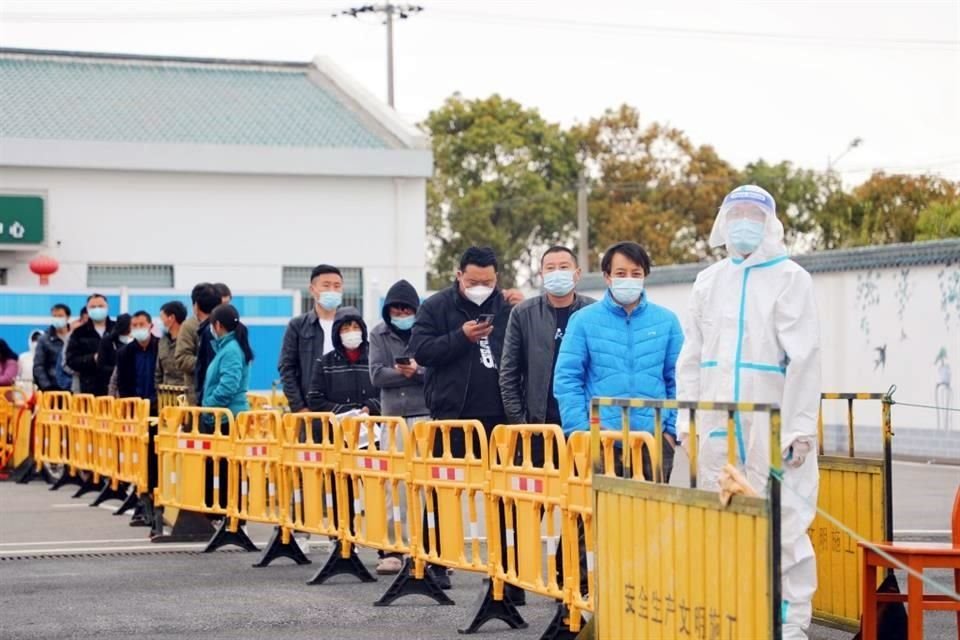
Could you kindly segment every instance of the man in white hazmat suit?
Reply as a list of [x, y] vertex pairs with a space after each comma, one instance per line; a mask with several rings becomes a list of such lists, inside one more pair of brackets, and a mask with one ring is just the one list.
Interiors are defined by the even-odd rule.
[[[776, 403], [782, 407], [782, 431], [780, 447], [784, 460], [784, 485], [781, 491], [781, 557], [784, 640], [805, 639], [812, 615], [812, 600], [816, 587], [816, 567], [813, 547], [806, 531], [813, 521], [818, 489], [818, 468], [816, 456], [817, 419], [821, 389], [821, 368], [819, 323], [810, 274], [788, 258], [783, 242], [784, 228], [777, 218], [774, 198], [757, 186], [740, 186], [725, 197], [710, 235], [710, 247], [727, 246], [729, 256], [700, 273], [694, 285], [685, 330], [685, 342], [677, 363], [677, 398], [683, 400]], [[763, 495], [768, 483], [770, 452], [768, 415], [743, 413], [736, 416], [736, 459], [752, 488]], [[726, 413], [706, 412], [698, 415], [699, 457], [699, 487], [709, 490], [718, 490], [718, 478], [727, 461]], [[689, 416], [681, 414], [677, 429], [682, 441], [689, 433]]]

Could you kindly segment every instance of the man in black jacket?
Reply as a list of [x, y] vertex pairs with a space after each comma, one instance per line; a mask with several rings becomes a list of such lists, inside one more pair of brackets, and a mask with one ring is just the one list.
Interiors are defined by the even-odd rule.
[[117, 385], [120, 398], [138, 397], [149, 400], [151, 416], [156, 416], [157, 404], [157, 394], [155, 382], [155, 373], [159, 341], [151, 332], [152, 317], [145, 311], [137, 311], [131, 318], [131, 334], [133, 341], [123, 346], [117, 353], [116, 360]]
[[[433, 419], [474, 419], [482, 422], [488, 437], [494, 426], [506, 422], [500, 391], [498, 368], [508, 319], [512, 307], [504, 298], [497, 281], [497, 259], [491, 248], [470, 247], [462, 256], [456, 282], [451, 287], [428, 298], [418, 310], [408, 349], [418, 364], [426, 368], [425, 388], [427, 404]], [[463, 431], [450, 431], [451, 456], [462, 458], [466, 456], [466, 444]], [[443, 568], [430, 566], [431, 577], [443, 588], [450, 588], [450, 581]], [[512, 602], [520, 605], [524, 600], [521, 590], [509, 588], [505, 591]], [[434, 446], [434, 456], [443, 455], [443, 445], [438, 431]], [[479, 442], [472, 443], [474, 453], [479, 451]], [[506, 542], [502, 538], [501, 542], [505, 554]]]
[[41, 336], [37, 346], [34, 360], [33, 371], [34, 380], [39, 390], [48, 392], [69, 391], [69, 388], [62, 388], [57, 376], [57, 363], [64, 345], [64, 341], [69, 333], [70, 308], [64, 304], [55, 304], [51, 310], [51, 324], [47, 331]]
[[113, 329], [114, 323], [109, 317], [106, 297], [101, 294], [95, 293], [88, 297], [86, 307], [89, 318], [87, 322], [76, 329], [70, 336], [66, 353], [66, 364], [79, 378], [79, 392], [100, 396], [107, 395], [109, 379], [102, 376], [98, 364], [98, 354], [102, 338]]

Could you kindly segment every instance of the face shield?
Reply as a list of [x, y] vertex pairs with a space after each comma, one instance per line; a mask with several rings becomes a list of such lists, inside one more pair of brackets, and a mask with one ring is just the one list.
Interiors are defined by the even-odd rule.
[[729, 252], [741, 256], [750, 255], [759, 251], [773, 255], [781, 255], [787, 253], [783, 243], [783, 227], [776, 215], [776, 205], [772, 196], [762, 188], [752, 185], [746, 185], [737, 188], [727, 195], [720, 208], [709, 241], [711, 247], [726, 246]]

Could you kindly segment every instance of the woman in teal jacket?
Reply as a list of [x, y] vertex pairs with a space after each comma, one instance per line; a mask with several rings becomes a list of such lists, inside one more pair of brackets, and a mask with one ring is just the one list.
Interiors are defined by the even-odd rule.
[[246, 395], [249, 387], [250, 367], [254, 355], [249, 344], [247, 328], [240, 321], [237, 309], [230, 304], [221, 304], [215, 308], [210, 317], [210, 328], [216, 338], [213, 344], [215, 355], [207, 370], [202, 401], [202, 407], [228, 408], [235, 416], [240, 412], [250, 410]]

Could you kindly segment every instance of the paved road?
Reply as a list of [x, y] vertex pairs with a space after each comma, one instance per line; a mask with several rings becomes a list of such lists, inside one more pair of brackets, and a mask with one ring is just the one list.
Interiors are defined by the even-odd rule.
[[[389, 584], [385, 578], [374, 584], [359, 584], [345, 576], [321, 587], [304, 585], [327, 554], [319, 548], [312, 553], [314, 565], [300, 567], [281, 561], [266, 569], [250, 568], [254, 555], [234, 551], [200, 554], [197, 545], [152, 545], [145, 540], [145, 530], [127, 527], [127, 518], [112, 517], [106, 509], [86, 507], [87, 499], [71, 500], [68, 487], [52, 493], [39, 483], [23, 486], [2, 483], [0, 493], [0, 637], [8, 639], [46, 637], [97, 638], [169, 638], [191, 636], [210, 638], [431, 638], [457, 638], [455, 629], [468, 621], [472, 602], [481, 587], [479, 576], [457, 571], [450, 594], [458, 605], [445, 607], [411, 597], [385, 609], [371, 606]], [[936, 538], [947, 525], [953, 492], [960, 481], [960, 468], [897, 463], [895, 470], [897, 529], [927, 530]], [[522, 612], [531, 627], [511, 633], [499, 622], [490, 623], [479, 636], [523, 639], [539, 637], [554, 612], [552, 602], [531, 596]], [[952, 638], [956, 624], [948, 614], [927, 614], [927, 638]], [[852, 634], [818, 627], [810, 635], [816, 640], [848, 640]], [[266, 527], [250, 526], [253, 539], [265, 542], [269, 531]], [[376, 556], [363, 552], [362, 559], [372, 568]], [[948, 576], [943, 572], [932, 577], [948, 584]]]

